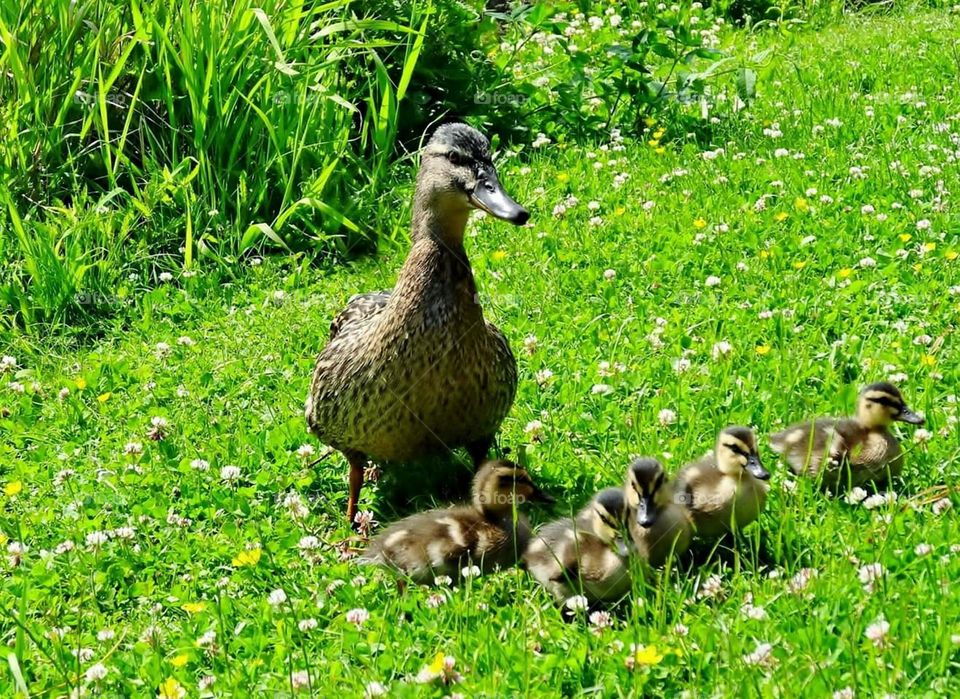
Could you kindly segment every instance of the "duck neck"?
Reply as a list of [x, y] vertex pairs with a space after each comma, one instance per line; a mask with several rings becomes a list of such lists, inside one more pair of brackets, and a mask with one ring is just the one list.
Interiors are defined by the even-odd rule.
[[471, 266], [463, 245], [463, 239], [469, 210], [445, 210], [434, 205], [418, 194], [414, 203], [411, 235], [413, 243], [411, 250], [397, 280], [396, 290], [408, 297], [429, 296], [438, 302], [450, 302], [480, 309], [476, 297], [477, 292]]

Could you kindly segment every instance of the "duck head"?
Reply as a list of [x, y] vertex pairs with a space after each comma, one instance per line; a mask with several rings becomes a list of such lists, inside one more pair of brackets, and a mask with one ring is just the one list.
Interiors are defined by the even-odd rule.
[[479, 209], [495, 217], [517, 225], [524, 225], [530, 217], [529, 212], [508, 195], [500, 183], [496, 169], [492, 162], [489, 140], [475, 129], [463, 123], [451, 123], [440, 126], [434, 133], [422, 151], [420, 170], [418, 175], [415, 207], [465, 222], [470, 210]]
[[491, 460], [482, 465], [473, 479], [473, 501], [475, 506], [484, 512], [497, 513], [504, 513], [512, 511], [514, 507], [530, 502], [553, 503], [554, 499], [534, 484], [526, 470], [513, 462], [505, 460]]
[[893, 384], [886, 382], [879, 382], [868, 385], [860, 392], [857, 409], [857, 419], [863, 425], [869, 428], [889, 426], [893, 421], [900, 421], [916, 425], [923, 424], [924, 418], [908, 409], [900, 391]]
[[715, 450], [717, 465], [720, 471], [727, 475], [739, 477], [744, 470], [754, 477], [760, 480], [768, 480], [771, 474], [763, 467], [758, 455], [756, 437], [750, 428], [739, 426], [730, 426], [721, 431], [718, 438]]
[[666, 479], [666, 475], [659, 461], [652, 458], [638, 458], [632, 462], [628, 468], [625, 491], [628, 509], [635, 518], [638, 526], [645, 528], [653, 526], [664, 503], [664, 498], [667, 494], [663, 487]]
[[600, 540], [615, 550], [618, 555], [625, 556], [629, 554], [624, 535], [624, 525], [627, 512], [626, 503], [623, 490], [619, 488], [607, 488], [597, 493], [590, 502], [581, 512], [578, 518], [580, 525]]

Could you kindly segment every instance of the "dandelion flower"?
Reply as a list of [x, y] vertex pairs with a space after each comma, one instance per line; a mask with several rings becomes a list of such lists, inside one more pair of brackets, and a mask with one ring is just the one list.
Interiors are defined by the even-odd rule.
[[186, 695], [186, 691], [175, 678], [169, 677], [160, 685], [158, 693], [158, 699], [183, 699]]

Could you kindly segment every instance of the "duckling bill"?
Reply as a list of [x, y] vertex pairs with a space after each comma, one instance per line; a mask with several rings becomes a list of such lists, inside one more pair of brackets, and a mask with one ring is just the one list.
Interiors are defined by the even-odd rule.
[[553, 502], [552, 498], [535, 485], [526, 470], [509, 461], [487, 461], [476, 474], [473, 483], [473, 500], [471, 505], [427, 511], [396, 522], [371, 541], [360, 562], [380, 564], [389, 567], [419, 583], [431, 583], [437, 576], [446, 575], [457, 578], [464, 567], [476, 565], [485, 573], [515, 564], [526, 548], [530, 538], [530, 527], [527, 518], [514, 510], [527, 502]]
[[900, 391], [887, 381], [867, 385], [859, 394], [856, 415], [851, 418], [822, 418], [794, 425], [770, 436], [772, 449], [782, 455], [791, 469], [796, 474], [818, 479], [824, 489], [837, 491], [870, 483], [882, 485], [901, 474], [903, 463], [901, 446], [889, 428], [896, 421], [917, 425], [923, 424], [924, 419], [908, 408]]
[[484, 318], [469, 260], [464, 248], [464, 232], [471, 209], [479, 209], [516, 225], [524, 225], [530, 214], [504, 191], [492, 161], [488, 140], [466, 124], [448, 124], [438, 128], [422, 152], [412, 214], [412, 247], [393, 290], [354, 296], [332, 322], [329, 341], [318, 356], [304, 411], [309, 429], [322, 442], [342, 452], [350, 465], [347, 516], [352, 524], [368, 458], [380, 462], [405, 462], [464, 446], [477, 467], [485, 459], [501, 423], [514, 401], [517, 383], [516, 361], [504, 334]]

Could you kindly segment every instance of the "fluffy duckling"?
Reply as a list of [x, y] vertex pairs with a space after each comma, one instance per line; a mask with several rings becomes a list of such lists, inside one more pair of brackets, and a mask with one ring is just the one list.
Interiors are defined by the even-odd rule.
[[639, 458], [629, 465], [625, 489], [628, 512], [628, 523], [631, 539], [639, 555], [654, 567], [661, 567], [671, 555], [680, 555], [688, 549], [692, 535], [692, 519], [686, 507], [677, 503], [672, 487], [666, 483], [666, 475], [660, 463], [653, 458]]
[[795, 474], [819, 478], [824, 489], [835, 490], [872, 483], [883, 484], [891, 478], [899, 476], [902, 470], [902, 452], [899, 444], [888, 428], [895, 420], [916, 425], [924, 423], [923, 418], [908, 409], [899, 390], [887, 381], [868, 385], [860, 391], [855, 418], [822, 418], [792, 426], [770, 436], [772, 449], [782, 455]]
[[714, 452], [697, 461], [687, 465], [678, 473], [674, 488], [676, 494], [689, 509], [698, 535], [706, 538], [717, 537], [734, 529], [742, 528], [757, 519], [765, 503], [770, 474], [762, 465], [758, 456], [756, 439], [749, 427], [731, 426], [720, 431]]
[[616, 601], [626, 595], [631, 589], [628, 549], [624, 539], [626, 532], [626, 505], [623, 490], [619, 488], [609, 488], [599, 492], [575, 517], [555, 521], [543, 527], [535, 536], [524, 556], [524, 563], [534, 578], [560, 602], [582, 593], [592, 603]]
[[417, 583], [431, 583], [437, 576], [446, 575], [456, 578], [464, 567], [476, 565], [485, 573], [499, 567], [514, 565], [527, 546], [530, 536], [530, 527], [527, 518], [519, 513], [514, 517], [515, 507], [531, 501], [553, 502], [552, 498], [538, 488], [532, 481], [526, 470], [507, 460], [486, 461], [473, 479], [473, 500], [471, 505], [433, 510], [417, 514], [394, 523], [374, 539], [360, 561], [388, 566], [408, 576]]

